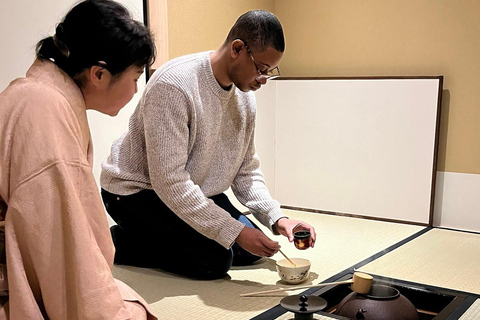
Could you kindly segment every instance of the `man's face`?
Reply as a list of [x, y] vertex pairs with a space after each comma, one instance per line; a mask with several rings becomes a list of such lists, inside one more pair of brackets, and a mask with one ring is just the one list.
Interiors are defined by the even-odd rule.
[[284, 54], [271, 47], [269, 47], [262, 52], [249, 50], [248, 46], [245, 46], [240, 53], [241, 55], [239, 62], [236, 68], [235, 77], [233, 80], [236, 87], [242, 91], [247, 92], [251, 90], [255, 91], [265, 84], [269, 78], [268, 74], [272, 72], [278, 71], [277, 67]]

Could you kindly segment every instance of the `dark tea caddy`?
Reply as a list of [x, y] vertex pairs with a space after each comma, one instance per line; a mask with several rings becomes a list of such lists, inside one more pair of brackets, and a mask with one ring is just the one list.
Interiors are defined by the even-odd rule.
[[310, 247], [311, 235], [310, 231], [306, 230], [301, 230], [294, 232], [294, 244], [296, 248], [300, 250], [304, 250]]

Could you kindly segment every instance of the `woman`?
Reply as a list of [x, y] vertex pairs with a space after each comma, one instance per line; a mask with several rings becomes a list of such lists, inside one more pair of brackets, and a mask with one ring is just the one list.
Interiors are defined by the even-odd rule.
[[89, 108], [113, 116], [131, 99], [137, 90], [136, 83], [144, 67], [153, 63], [155, 52], [150, 32], [142, 25], [134, 20], [124, 7], [110, 0], [88, 0], [77, 4], [57, 27], [55, 35], [41, 40], [37, 45], [37, 58], [24, 77], [13, 81], [5, 91], [0, 94], [0, 208], [4, 216], [6, 259], [9, 299], [0, 311], [0, 318], [25, 319], [155, 319], [148, 310], [147, 304], [128, 286], [114, 279], [111, 272], [113, 264], [114, 250], [103, 205], [92, 172], [92, 147], [86, 112]]

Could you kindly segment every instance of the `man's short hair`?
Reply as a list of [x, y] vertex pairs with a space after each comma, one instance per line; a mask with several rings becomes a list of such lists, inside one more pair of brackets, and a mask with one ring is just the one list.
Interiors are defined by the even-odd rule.
[[245, 13], [239, 17], [231, 29], [224, 44], [230, 43], [236, 39], [242, 39], [248, 46], [252, 50], [261, 52], [271, 47], [280, 52], [284, 52], [285, 48], [285, 43], [283, 31], [281, 24], [277, 17], [273, 14], [267, 11], [261, 10], [253, 10]]

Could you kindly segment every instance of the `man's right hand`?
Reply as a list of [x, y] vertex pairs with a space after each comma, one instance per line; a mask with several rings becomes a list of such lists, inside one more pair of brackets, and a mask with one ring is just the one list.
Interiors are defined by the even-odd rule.
[[255, 255], [263, 257], [270, 257], [277, 253], [280, 248], [279, 243], [268, 238], [264, 233], [257, 229], [245, 226], [236, 239], [236, 241], [242, 248]]

